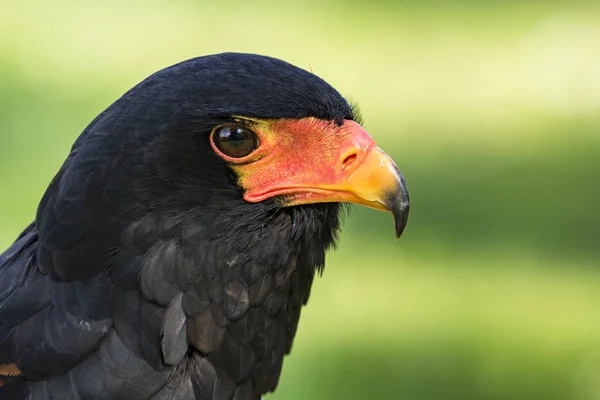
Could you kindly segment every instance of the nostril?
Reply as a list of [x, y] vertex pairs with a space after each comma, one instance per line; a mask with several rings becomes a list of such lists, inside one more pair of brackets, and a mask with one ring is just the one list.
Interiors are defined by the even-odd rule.
[[349, 154], [351, 155], [346, 156], [342, 163], [342, 169], [346, 169], [347, 168], [356, 160], [357, 156], [357, 154], [355, 153]]

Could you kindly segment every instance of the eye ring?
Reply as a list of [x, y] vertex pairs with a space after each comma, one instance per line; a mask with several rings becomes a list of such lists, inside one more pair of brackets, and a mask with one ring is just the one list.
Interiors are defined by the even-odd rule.
[[241, 159], [253, 153], [260, 145], [260, 141], [258, 135], [244, 125], [224, 125], [215, 128], [211, 135], [211, 141], [214, 148], [221, 155], [231, 159]]

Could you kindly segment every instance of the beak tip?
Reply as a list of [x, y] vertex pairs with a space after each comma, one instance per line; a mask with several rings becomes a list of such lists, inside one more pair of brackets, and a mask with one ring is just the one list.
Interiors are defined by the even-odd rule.
[[409, 202], [402, 202], [392, 209], [393, 217], [394, 217], [395, 231], [396, 240], [398, 240], [403, 233], [406, 227], [408, 221], [409, 211]]

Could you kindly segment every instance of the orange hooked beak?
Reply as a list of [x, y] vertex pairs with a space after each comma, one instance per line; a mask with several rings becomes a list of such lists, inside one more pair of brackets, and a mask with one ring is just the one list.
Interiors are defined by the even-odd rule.
[[377, 146], [375, 142], [359, 124], [347, 119], [341, 125], [313, 118], [270, 120], [251, 120], [252, 128], [260, 138], [260, 147], [243, 163], [232, 166], [239, 176], [239, 183], [245, 189], [244, 199], [249, 202], [259, 202], [272, 197], [279, 198], [284, 206], [330, 202], [348, 202], [390, 212], [394, 215], [396, 238], [400, 237], [406, 226], [409, 212], [409, 195], [402, 175], [393, 160]]

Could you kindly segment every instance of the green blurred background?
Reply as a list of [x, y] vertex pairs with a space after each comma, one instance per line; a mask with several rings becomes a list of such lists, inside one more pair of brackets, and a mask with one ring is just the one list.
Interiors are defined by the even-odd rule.
[[168, 1], [0, 1], [0, 247], [5, 248], [33, 217], [38, 201], [78, 134], [95, 116], [131, 86], [158, 69], [190, 57], [224, 51], [254, 52], [279, 57], [320, 75], [361, 106], [368, 132], [396, 159], [407, 180], [413, 204], [406, 236], [395, 243], [391, 215], [357, 208], [349, 218], [338, 250], [330, 254], [324, 277], [316, 282], [309, 306], [304, 311], [292, 355], [286, 359], [279, 389], [266, 399], [600, 399], [600, 189], [600, 1], [359, 1], [325, 0], [295, 3]]

